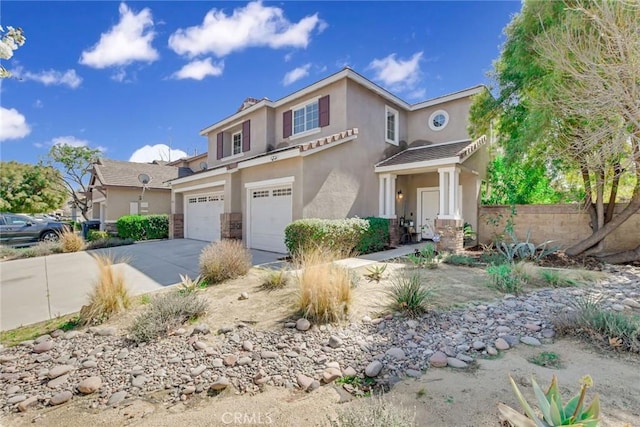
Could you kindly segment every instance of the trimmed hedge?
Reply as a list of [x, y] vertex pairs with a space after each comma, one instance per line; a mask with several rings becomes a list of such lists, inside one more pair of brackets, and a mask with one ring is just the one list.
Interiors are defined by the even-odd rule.
[[169, 220], [168, 215], [126, 215], [117, 220], [116, 225], [119, 237], [125, 239], [130, 238], [136, 240], [163, 239], [168, 238], [169, 230]]
[[350, 252], [355, 248], [362, 237], [369, 228], [369, 221], [359, 218], [350, 218], [348, 219], [307, 219], [297, 220], [289, 224], [285, 230], [285, 244], [290, 254], [295, 254], [302, 250], [308, 249], [315, 245], [322, 246], [327, 246], [337, 251], [344, 253]]
[[362, 254], [371, 253], [381, 251], [388, 247], [390, 242], [389, 227], [389, 219], [374, 217], [368, 217], [364, 219], [369, 222], [369, 226], [366, 232], [362, 235], [360, 240], [356, 246], [356, 251]]

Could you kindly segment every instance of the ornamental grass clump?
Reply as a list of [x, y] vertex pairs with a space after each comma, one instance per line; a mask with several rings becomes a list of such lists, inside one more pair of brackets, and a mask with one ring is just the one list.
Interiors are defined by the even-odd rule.
[[60, 234], [59, 243], [61, 247], [63, 252], [67, 253], [80, 251], [85, 248], [85, 244], [81, 236], [73, 231], [67, 229], [62, 233]]
[[334, 322], [344, 319], [348, 311], [352, 296], [352, 276], [347, 268], [333, 262], [340, 256], [328, 248], [316, 247], [305, 250], [299, 254], [297, 279], [299, 285], [297, 307], [302, 316], [310, 320], [320, 323]]
[[390, 299], [389, 308], [395, 311], [403, 312], [411, 317], [418, 317], [427, 312], [431, 305], [435, 296], [435, 290], [434, 288], [423, 285], [421, 276], [417, 271], [410, 273], [399, 274], [392, 278], [390, 288], [387, 292]]
[[249, 250], [244, 247], [241, 241], [224, 239], [220, 241], [215, 242], [205, 247], [200, 254], [199, 263], [202, 279], [210, 285], [215, 284], [247, 274], [252, 265], [252, 259]]
[[98, 278], [89, 296], [89, 304], [82, 308], [80, 314], [80, 322], [85, 325], [102, 323], [116, 314], [125, 310], [131, 306], [131, 297], [126, 285], [123, 270], [117, 270], [113, 268], [114, 260], [111, 255], [97, 254], [99, 255], [92, 255], [98, 267]]

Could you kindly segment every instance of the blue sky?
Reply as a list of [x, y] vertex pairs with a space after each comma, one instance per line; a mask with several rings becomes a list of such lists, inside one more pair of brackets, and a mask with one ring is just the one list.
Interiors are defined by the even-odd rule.
[[521, 6], [520, 1], [330, 2], [275, 2], [143, 1], [127, 2], [3, 1], [0, 19], [3, 26], [22, 27], [27, 40], [4, 65], [16, 77], [0, 82], [0, 159], [34, 163], [44, 157], [53, 144], [86, 145], [103, 150], [106, 157], [120, 160], [147, 161], [160, 157], [168, 159], [168, 143], [173, 150], [171, 159], [206, 151], [206, 139], [198, 131], [235, 112], [246, 97], [278, 99], [348, 66], [409, 102], [417, 102], [489, 81], [486, 75], [504, 40], [502, 30]]

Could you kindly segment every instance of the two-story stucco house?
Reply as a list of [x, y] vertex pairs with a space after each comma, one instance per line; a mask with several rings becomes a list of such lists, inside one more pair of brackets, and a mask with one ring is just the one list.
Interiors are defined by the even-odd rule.
[[472, 142], [467, 134], [468, 116], [472, 96], [486, 89], [480, 86], [411, 105], [348, 68], [276, 101], [247, 99], [236, 113], [202, 130], [200, 134], [208, 138], [208, 156], [205, 169], [188, 176], [172, 180], [172, 237], [213, 241], [223, 238], [242, 238], [247, 247], [285, 253], [284, 228], [293, 220], [304, 218], [335, 218], [375, 216], [391, 218], [393, 227], [397, 227], [399, 217], [414, 221], [418, 231], [428, 218], [439, 230], [457, 233], [466, 221], [476, 228], [480, 184], [486, 165], [484, 138]]

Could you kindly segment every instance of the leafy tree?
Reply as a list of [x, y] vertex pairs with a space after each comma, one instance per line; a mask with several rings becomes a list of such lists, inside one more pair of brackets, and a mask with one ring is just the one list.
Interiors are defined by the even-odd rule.
[[[7, 26], [6, 34], [2, 35], [0, 39], [0, 59], [10, 59], [13, 55], [13, 51], [17, 49], [24, 44], [26, 39], [22, 29], [9, 26]], [[4, 66], [0, 64], [0, 78], [6, 78], [11, 76], [11, 74]], [[0, 26], [0, 33], [5, 32], [2, 26]]]
[[39, 164], [35, 165], [11, 161], [7, 162], [0, 162], [0, 210], [11, 212], [39, 213], [52, 211], [61, 208], [67, 197], [65, 189], [59, 185], [60, 173], [53, 168]]
[[91, 148], [84, 146], [54, 145], [49, 152], [49, 157], [50, 163], [58, 168], [61, 172], [59, 183], [65, 187], [69, 195], [76, 207], [80, 209], [82, 216], [87, 219], [87, 213], [91, 205], [91, 201], [85, 196], [89, 195], [89, 179], [93, 164], [101, 154], [100, 150]]
[[[640, 2], [629, 2], [568, 0], [564, 2], [525, 1], [521, 13], [516, 15], [505, 31], [507, 38], [500, 57], [493, 65], [497, 96], [494, 100], [487, 96], [477, 98], [472, 108], [470, 132], [478, 132], [491, 121], [498, 132], [498, 138], [505, 155], [505, 164], [548, 169], [552, 164], [566, 177], [578, 175], [582, 180], [583, 202], [592, 219], [592, 234], [566, 251], [571, 255], [600, 251], [602, 240], [640, 208], [640, 106], [637, 101], [640, 97], [640, 34], [637, 30], [640, 19]], [[620, 182], [631, 182], [633, 189], [626, 208], [618, 214], [614, 214], [614, 203], [619, 200]], [[614, 262], [640, 258], [640, 247], [621, 256], [607, 256], [606, 260]]]

